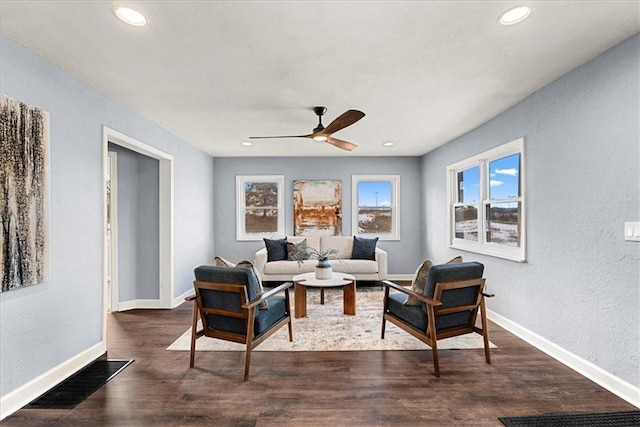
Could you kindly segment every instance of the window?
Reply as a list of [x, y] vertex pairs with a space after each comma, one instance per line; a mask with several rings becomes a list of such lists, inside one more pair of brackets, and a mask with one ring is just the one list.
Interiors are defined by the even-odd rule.
[[352, 231], [354, 235], [372, 237], [377, 236], [381, 240], [400, 240], [399, 215], [399, 189], [400, 175], [352, 175]]
[[522, 262], [525, 261], [524, 174], [524, 138], [516, 140], [452, 165], [448, 166], [449, 243], [451, 247]]
[[274, 235], [284, 235], [284, 210], [283, 206], [284, 176], [236, 176], [237, 203], [236, 216], [237, 240], [253, 241]]

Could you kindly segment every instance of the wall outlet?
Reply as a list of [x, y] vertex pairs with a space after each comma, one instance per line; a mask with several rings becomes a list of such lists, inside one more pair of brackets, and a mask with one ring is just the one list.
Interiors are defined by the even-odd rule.
[[626, 241], [640, 241], [640, 222], [625, 222], [624, 237]]

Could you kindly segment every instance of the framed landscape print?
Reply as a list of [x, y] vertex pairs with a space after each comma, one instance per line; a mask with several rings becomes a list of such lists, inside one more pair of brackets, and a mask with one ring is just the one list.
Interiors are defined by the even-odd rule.
[[399, 191], [400, 175], [352, 175], [352, 220], [353, 234], [359, 236], [378, 237], [382, 240], [400, 240], [399, 213]]
[[322, 235], [329, 235], [338, 236], [342, 234], [342, 183], [338, 180], [294, 180], [293, 185], [294, 211], [294, 235], [299, 236]]
[[268, 176], [236, 176], [236, 230], [237, 234], [236, 239], [240, 241], [250, 241], [261, 240], [265, 237], [269, 237], [273, 235], [284, 235], [284, 209], [283, 205], [284, 175], [270, 175]]
[[49, 267], [49, 211], [48, 207], [49, 199], [49, 116], [47, 112], [9, 97], [2, 95], [0, 101], [0, 133], [2, 140], [0, 147], [0, 214], [2, 226], [0, 232], [0, 267], [2, 275], [2, 292], [48, 281]]

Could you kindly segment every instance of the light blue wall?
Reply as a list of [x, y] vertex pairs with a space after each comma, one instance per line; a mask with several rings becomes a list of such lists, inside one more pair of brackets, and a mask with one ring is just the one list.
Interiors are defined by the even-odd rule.
[[209, 261], [213, 254], [213, 159], [155, 124], [120, 105], [2, 35], [0, 39], [0, 91], [4, 94], [50, 112], [50, 278], [48, 282], [0, 294], [0, 394], [4, 396], [101, 341], [102, 277], [102, 125], [107, 126], [174, 156], [174, 236], [175, 297], [192, 288], [193, 266]]
[[640, 220], [640, 142], [639, 112], [640, 36], [636, 35], [535, 93], [519, 104], [477, 129], [426, 155], [423, 160], [425, 197], [423, 209], [426, 214], [426, 255], [436, 260], [444, 260], [460, 252], [447, 248], [446, 185], [445, 166], [522, 136], [525, 137], [528, 261], [520, 263], [464, 252], [464, 259], [482, 261], [485, 265], [489, 289], [497, 295], [488, 301], [490, 309], [635, 386], [640, 386], [640, 243], [623, 241], [623, 222]]
[[118, 293], [119, 303], [139, 299], [160, 299], [159, 270], [159, 161], [141, 154], [110, 143], [109, 150], [117, 153], [117, 229], [118, 261]]
[[253, 260], [255, 252], [265, 246], [262, 241], [250, 242], [236, 241], [236, 225], [235, 210], [236, 196], [235, 179], [236, 175], [285, 175], [285, 228], [287, 234], [293, 235], [293, 180], [301, 179], [318, 180], [329, 179], [342, 181], [343, 224], [342, 235], [352, 235], [351, 223], [352, 201], [352, 175], [393, 174], [400, 175], [401, 229], [401, 241], [380, 241], [379, 246], [389, 252], [389, 274], [413, 273], [421, 260], [422, 252], [422, 244], [421, 237], [424, 233], [420, 210], [421, 202], [421, 169], [419, 157], [397, 157], [301, 158], [273, 157], [271, 158], [215, 158], [215, 169], [216, 192], [215, 201], [215, 242], [216, 254], [233, 261], [238, 261], [244, 259]]

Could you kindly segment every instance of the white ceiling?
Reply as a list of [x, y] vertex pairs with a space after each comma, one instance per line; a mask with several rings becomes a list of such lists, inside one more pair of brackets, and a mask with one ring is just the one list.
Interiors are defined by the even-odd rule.
[[[640, 30], [640, 2], [636, 1], [356, 1], [345, 2], [331, 1], [13, 1], [0, 1], [0, 32], [59, 66], [66, 71], [213, 156], [419, 156], [484, 123], [557, 78]], [[310, 108], [316, 105], [326, 106], [325, 125], [347, 109], [360, 109], [367, 117], [334, 135], [360, 145], [351, 153], [309, 139], [257, 140], [250, 149], [239, 144], [250, 136], [309, 134], [318, 121]], [[497, 23], [498, 14], [520, 3], [533, 6], [533, 15], [521, 24], [505, 28]], [[150, 24], [142, 28], [131, 27], [117, 20], [111, 11], [116, 4], [134, 7], [145, 14]], [[382, 147], [385, 141], [396, 142], [395, 148]]]

